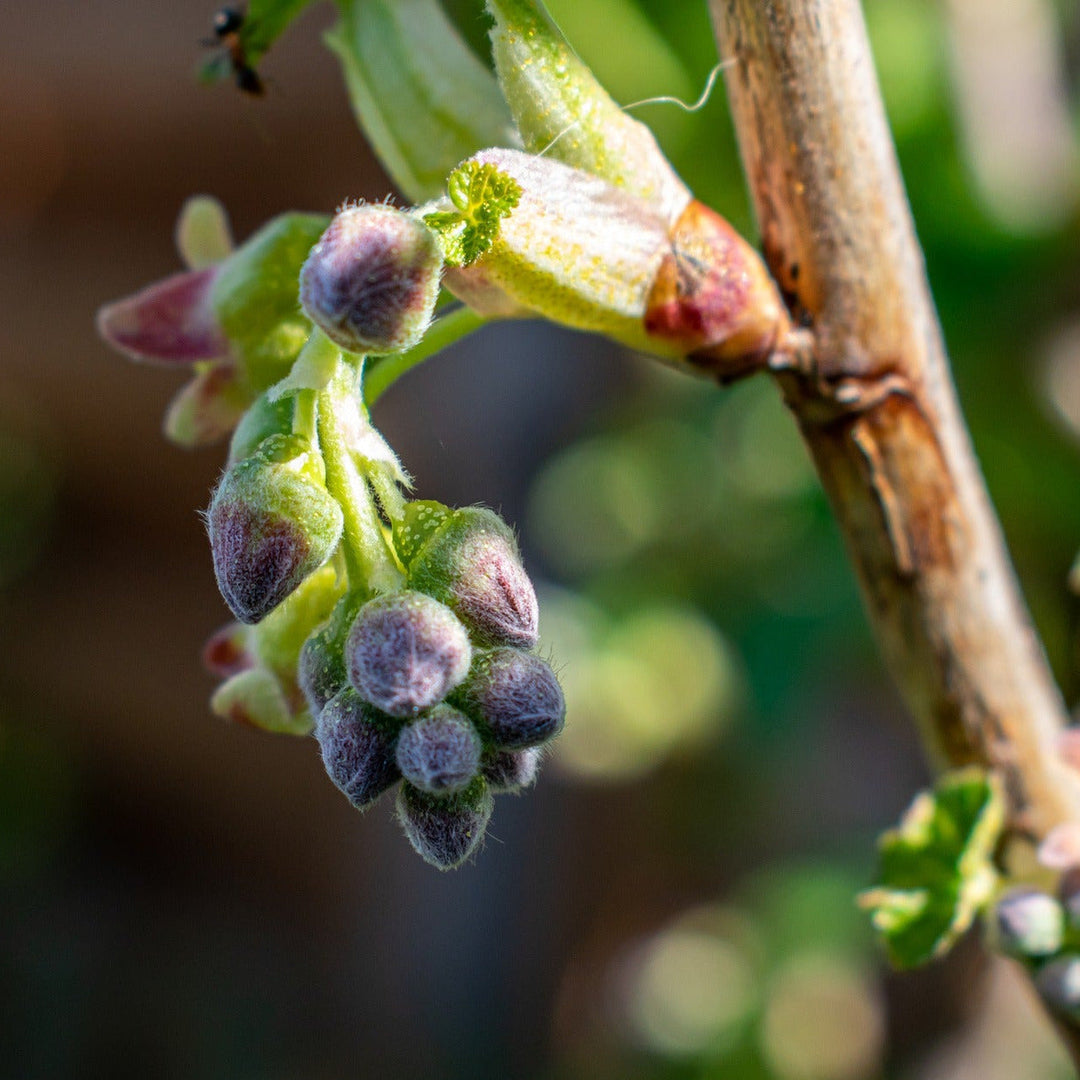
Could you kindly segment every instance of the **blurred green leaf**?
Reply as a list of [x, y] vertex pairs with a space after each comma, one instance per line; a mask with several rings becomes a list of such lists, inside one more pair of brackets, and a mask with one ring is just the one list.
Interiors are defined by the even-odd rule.
[[945, 775], [932, 792], [921, 792], [912, 803], [898, 827], [885, 833], [880, 840], [880, 885], [861, 894], [859, 904], [872, 912], [872, 921], [883, 938], [894, 966], [911, 968], [943, 955], [970, 926], [979, 909], [989, 900], [998, 878], [991, 859], [1004, 823], [1004, 798], [999, 780], [978, 770], [969, 769]]

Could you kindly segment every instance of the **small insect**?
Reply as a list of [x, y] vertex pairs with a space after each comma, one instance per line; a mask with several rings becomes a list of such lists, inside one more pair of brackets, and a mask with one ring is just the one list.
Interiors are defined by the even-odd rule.
[[237, 87], [243, 92], [255, 96], [263, 96], [265, 92], [265, 85], [253, 66], [248, 63], [245, 47], [241, 35], [245, 20], [244, 12], [234, 7], [223, 7], [214, 15], [213, 24], [214, 38], [203, 42], [206, 46], [223, 46], [226, 52], [223, 58], [227, 60]]

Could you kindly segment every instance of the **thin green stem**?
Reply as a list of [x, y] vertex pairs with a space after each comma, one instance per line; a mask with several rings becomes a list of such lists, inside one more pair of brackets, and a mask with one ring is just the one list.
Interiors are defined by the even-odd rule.
[[295, 395], [294, 404], [293, 424], [292, 426], [293, 434], [301, 436], [313, 441], [316, 435], [316, 392], [309, 390], [299, 392]]
[[431, 356], [483, 326], [491, 320], [465, 305], [436, 319], [420, 343], [405, 352], [384, 356], [370, 364], [364, 380], [364, 399], [370, 407], [392, 383], [405, 373]]
[[390, 591], [400, 585], [402, 575], [385, 535], [374, 497], [366, 479], [358, 468], [351, 449], [352, 438], [358, 428], [369, 422], [359, 394], [359, 374], [343, 356], [330, 385], [318, 394], [318, 432], [321, 452], [325, 463], [327, 488], [340, 505], [344, 520], [343, 548], [351, 587], [366, 586], [376, 591]]

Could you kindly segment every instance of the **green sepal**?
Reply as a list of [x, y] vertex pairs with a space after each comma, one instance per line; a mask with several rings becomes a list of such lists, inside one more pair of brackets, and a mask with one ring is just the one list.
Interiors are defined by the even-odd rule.
[[291, 709], [280, 682], [271, 672], [263, 668], [253, 668], [238, 673], [219, 686], [211, 698], [211, 710], [220, 717], [276, 734], [308, 735], [313, 727], [313, 720], [305, 707], [296, 712]]
[[403, 565], [408, 567], [412, 562], [419, 551], [431, 536], [447, 519], [453, 511], [445, 505], [432, 500], [414, 500], [407, 504], [399, 521], [394, 523], [394, 540], [396, 551]]
[[260, 393], [285, 376], [311, 334], [311, 324], [299, 307], [297, 285], [300, 270], [311, 248], [327, 226], [329, 218], [323, 215], [288, 213], [271, 220], [222, 263], [213, 290], [211, 301], [213, 311], [232, 347], [246, 383], [253, 394]]
[[520, 200], [522, 190], [518, 182], [492, 164], [469, 160], [455, 168], [447, 180], [447, 192], [455, 210], [427, 213], [422, 220], [441, 235], [445, 262], [454, 266], [468, 266], [489, 250], [499, 235], [501, 221], [511, 213]]
[[972, 767], [942, 776], [932, 791], [919, 793], [897, 826], [880, 837], [880, 884], [860, 894], [859, 905], [871, 913], [872, 922], [882, 938], [892, 962], [898, 969], [912, 968], [944, 955], [970, 926], [978, 913], [992, 898], [998, 877], [992, 858], [1005, 823], [1005, 802], [1001, 782], [994, 776]]
[[246, 411], [233, 433], [230, 443], [228, 459], [229, 465], [254, 455], [260, 444], [273, 435], [287, 435], [292, 433], [294, 406], [294, 396], [287, 396], [271, 401], [267, 392], [263, 392]]
[[396, 185], [411, 202], [422, 203], [441, 195], [446, 177], [457, 164], [486, 146], [520, 146], [510, 114], [493, 76], [467, 46], [435, 0], [338, 0], [340, 23], [326, 35], [326, 43], [341, 61], [353, 111], [370, 144]]

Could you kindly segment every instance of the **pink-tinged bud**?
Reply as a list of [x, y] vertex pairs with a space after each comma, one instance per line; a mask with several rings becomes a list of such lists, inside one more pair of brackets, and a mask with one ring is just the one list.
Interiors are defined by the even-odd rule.
[[414, 216], [385, 205], [359, 205], [340, 210], [310, 253], [300, 273], [300, 302], [306, 314], [334, 342], [348, 352], [361, 354], [401, 352], [419, 341], [430, 324], [439, 287], [442, 264], [441, 246], [434, 232]]
[[467, 676], [473, 653], [465, 628], [450, 609], [429, 596], [410, 591], [384, 595], [371, 600], [361, 608], [346, 639], [345, 660], [349, 681], [364, 699], [391, 716], [409, 717], [438, 703]]
[[334, 498], [312, 477], [310, 446], [296, 437], [274, 436], [265, 441], [257, 454], [230, 467], [213, 495], [208, 514], [208, 526], [218, 587], [234, 615], [242, 622], [255, 623], [267, 615], [328, 559], [336, 548], [342, 532], [342, 513]]
[[192, 448], [210, 445], [230, 433], [244, 415], [250, 394], [234, 365], [227, 361], [219, 361], [200, 371], [179, 392], [170, 403], [163, 425], [163, 431], [167, 438], [178, 445]]
[[403, 783], [399, 790], [397, 804], [398, 817], [409, 841], [425, 861], [441, 870], [453, 869], [462, 864], [478, 847], [482, 840], [493, 809], [493, 799], [483, 778], [478, 777], [464, 791], [448, 796], [439, 797], [420, 790], [409, 783]]
[[435, 795], [447, 795], [465, 788], [477, 775], [480, 767], [482, 748], [480, 737], [468, 717], [449, 706], [440, 705], [402, 729], [397, 746], [397, 764], [404, 778], [416, 787]]
[[368, 806], [401, 777], [394, 759], [398, 725], [372, 708], [352, 689], [347, 687], [332, 698], [321, 711], [316, 722], [315, 735], [320, 745], [324, 765], [331, 780], [359, 810]]
[[218, 273], [217, 266], [176, 274], [145, 288], [134, 295], [101, 307], [97, 319], [98, 332], [106, 341], [132, 359], [168, 365], [188, 365], [197, 361], [220, 360], [229, 357], [229, 343], [212, 308], [212, 296]]
[[534, 784], [537, 778], [542, 755], [541, 750], [535, 746], [521, 750], [495, 750], [485, 762], [481, 773], [493, 792], [517, 794]]
[[757, 252], [718, 214], [694, 199], [686, 208], [672, 227], [669, 252], [664, 256], [647, 298], [644, 322], [647, 334], [661, 342], [677, 345], [679, 350], [723, 377], [736, 377], [760, 366], [788, 326], [788, 317], [773, 280]]
[[506, 644], [529, 648], [538, 641], [538, 608], [533, 586], [521, 563], [513, 533], [497, 514], [482, 507], [467, 507], [452, 511], [431, 533], [408, 565], [410, 586], [436, 598], [452, 608], [469, 629], [477, 644], [486, 646]]
[[552, 738], [561, 731], [565, 720], [565, 700], [556, 676], [548, 664], [535, 655], [513, 648], [498, 648], [477, 657], [467, 681], [455, 697], [465, 711], [476, 718], [486, 737], [497, 747], [503, 749], [519, 749], [540, 744]]

